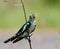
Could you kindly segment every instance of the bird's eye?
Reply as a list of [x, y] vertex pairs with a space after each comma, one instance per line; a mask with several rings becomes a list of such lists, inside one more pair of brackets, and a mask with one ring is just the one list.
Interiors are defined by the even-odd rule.
[[31, 16], [30, 19], [32, 19]]
[[32, 17], [29, 18], [32, 19]]
[[35, 18], [35, 17], [36, 16], [32, 17]]

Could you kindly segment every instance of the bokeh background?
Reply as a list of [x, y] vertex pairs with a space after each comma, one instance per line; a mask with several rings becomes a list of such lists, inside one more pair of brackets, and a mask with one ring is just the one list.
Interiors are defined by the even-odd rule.
[[[35, 24], [37, 24], [37, 28], [40, 28], [38, 29], [43, 28], [50, 28], [48, 27], [53, 28], [60, 28], [60, 0], [24, 0], [24, 3], [26, 11], [27, 18], [28, 20], [29, 14], [34, 13], [36, 15], [36, 19], [37, 23]], [[0, 0], [0, 28], [20, 28], [22, 25], [23, 23], [24, 25], [25, 21], [23, 11], [20, 0], [5, 0], [7, 1], [3, 0]]]
[[[26, 12], [27, 18], [28, 19], [30, 14], [33, 13], [35, 14], [36, 18], [36, 24], [37, 26], [35, 31], [32, 37], [32, 45], [33, 49], [60, 49], [60, 0], [23, 0]], [[27, 40], [24, 40], [15, 44], [15, 45], [11, 43], [10, 43], [6, 45], [3, 43], [3, 41], [9, 38], [15, 34], [21, 27], [25, 22], [24, 14], [23, 11], [22, 7], [21, 2], [20, 0], [0, 0], [0, 48], [3, 49], [18, 49], [16, 48], [21, 49], [19, 48], [24, 49], [28, 49], [29, 46], [26, 44], [29, 44], [25, 41]]]

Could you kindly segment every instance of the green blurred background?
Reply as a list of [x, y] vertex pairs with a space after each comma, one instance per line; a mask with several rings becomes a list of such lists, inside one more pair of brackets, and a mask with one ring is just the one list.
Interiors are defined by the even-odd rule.
[[[36, 19], [37, 29], [46, 28], [60, 28], [60, 0], [22, 0], [24, 1], [25, 9], [26, 9], [27, 19], [28, 19], [30, 13], [34, 13], [36, 15]], [[25, 22], [23, 10], [21, 4], [20, 0], [7, 0], [7, 2], [4, 0], [0, 0], [0, 28], [4, 28], [2, 29], [7, 28], [20, 28]]]

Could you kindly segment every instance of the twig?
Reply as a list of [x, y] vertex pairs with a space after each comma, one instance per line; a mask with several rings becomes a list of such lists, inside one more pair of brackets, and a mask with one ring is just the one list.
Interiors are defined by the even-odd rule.
[[[24, 13], [26, 24], [27, 22], [26, 12], [24, 6], [24, 5], [22, 0], [21, 1]], [[27, 41], [29, 41], [30, 49], [32, 49], [31, 43], [30, 36], [29, 36], [29, 40]], [[28, 28], [26, 29], [29, 31]], [[29, 34], [28, 32], [28, 36]]]

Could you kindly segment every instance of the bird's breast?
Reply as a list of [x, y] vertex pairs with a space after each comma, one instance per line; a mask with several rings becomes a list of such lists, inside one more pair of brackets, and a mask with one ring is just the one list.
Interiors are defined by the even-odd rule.
[[29, 29], [29, 33], [30, 32], [33, 30], [34, 30], [36, 24], [35, 23], [31, 23], [31, 25]]

